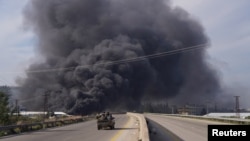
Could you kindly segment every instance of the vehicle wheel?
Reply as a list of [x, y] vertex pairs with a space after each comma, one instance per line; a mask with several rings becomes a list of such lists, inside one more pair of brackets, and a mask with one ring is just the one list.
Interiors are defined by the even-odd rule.
[[99, 126], [96, 128], [99, 130], [102, 128]]

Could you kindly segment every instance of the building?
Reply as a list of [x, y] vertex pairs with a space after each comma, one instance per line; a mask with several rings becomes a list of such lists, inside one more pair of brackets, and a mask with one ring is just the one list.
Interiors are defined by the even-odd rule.
[[[47, 112], [35, 111], [22, 111], [18, 113], [20, 114], [19, 115], [30, 117], [32, 117], [30, 118], [40, 116], [47, 115]], [[58, 117], [69, 116], [71, 116], [63, 112], [53, 112], [54, 115]]]
[[[236, 118], [237, 117], [235, 112], [232, 112], [228, 113], [210, 113], [203, 116], [209, 117], [213, 117], [228, 118]], [[239, 113], [240, 117], [240, 118], [245, 119], [246, 117], [250, 117], [250, 112], [245, 112], [243, 113]]]
[[177, 108], [177, 112], [178, 114], [191, 115], [200, 115], [205, 108], [204, 106], [200, 105], [191, 104], [187, 104], [182, 107]]

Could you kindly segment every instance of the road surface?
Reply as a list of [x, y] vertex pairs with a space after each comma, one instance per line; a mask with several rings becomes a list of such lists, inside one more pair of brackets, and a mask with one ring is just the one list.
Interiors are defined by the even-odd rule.
[[61, 127], [57, 127], [52, 129], [48, 129], [27, 133], [25, 133], [17, 135], [0, 138], [1, 141], [138, 141], [138, 131], [139, 133], [138, 127], [139, 129], [138, 121], [133, 117], [129, 117], [129, 116], [125, 114], [120, 114], [122, 115], [113, 115], [115, 118], [116, 122], [115, 129], [111, 130], [107, 129], [97, 130], [97, 127], [96, 120], [93, 120], [75, 124], [65, 126]]
[[[149, 114], [145, 114], [145, 117], [159, 124], [180, 138], [175, 140], [194, 141], [207, 141], [208, 139], [207, 134], [208, 130], [207, 127], [209, 124], [229, 124], [227, 123], [216, 122], [204, 120], [194, 119], [187, 118], [175, 117], [160, 115]], [[157, 132], [161, 133], [162, 131], [162, 129], [154, 129], [156, 133], [157, 134]], [[168, 135], [170, 134], [166, 134], [164, 135]], [[153, 135], [156, 136], [158, 136], [157, 135]], [[156, 131], [159, 130], [161, 131]], [[161, 135], [163, 134], [158, 134]], [[170, 137], [165, 137], [168, 138]]]

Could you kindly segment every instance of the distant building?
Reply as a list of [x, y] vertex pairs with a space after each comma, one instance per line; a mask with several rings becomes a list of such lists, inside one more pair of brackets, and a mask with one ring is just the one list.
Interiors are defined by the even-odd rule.
[[[215, 117], [228, 118], [236, 118], [237, 117], [235, 112], [232, 112], [228, 113], [210, 113], [203, 116], [211, 117]], [[245, 118], [250, 116], [250, 115], [249, 111], [248, 113], [244, 112], [239, 114], [240, 116], [240, 118], [245, 119]]]
[[189, 104], [186, 104], [188, 105], [185, 105], [182, 107], [177, 108], [177, 110], [178, 114], [191, 115], [200, 115], [201, 114], [203, 109], [204, 109], [204, 106], [200, 105], [191, 104], [193, 105]]
[[[47, 112], [37, 111], [22, 111], [18, 114], [20, 115], [29, 117], [33, 118], [32, 117], [42, 116], [47, 114]], [[53, 112], [54, 116], [60, 117], [65, 116], [71, 116], [63, 112]], [[16, 114], [15, 112], [14, 114]]]

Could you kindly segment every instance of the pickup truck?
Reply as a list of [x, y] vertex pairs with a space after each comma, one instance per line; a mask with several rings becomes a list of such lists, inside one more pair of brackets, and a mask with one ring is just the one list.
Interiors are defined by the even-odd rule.
[[98, 120], [97, 123], [97, 129], [99, 130], [103, 128], [107, 128], [114, 129], [115, 125], [115, 123], [114, 119], [110, 120]]
[[105, 128], [114, 129], [115, 127], [115, 118], [113, 117], [109, 118], [111, 119], [105, 118], [97, 118], [97, 129], [99, 130]]

